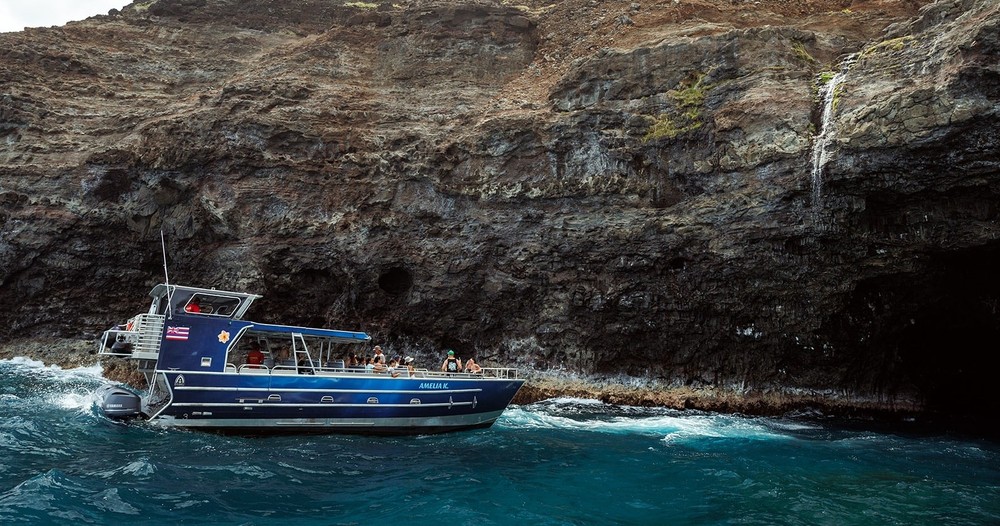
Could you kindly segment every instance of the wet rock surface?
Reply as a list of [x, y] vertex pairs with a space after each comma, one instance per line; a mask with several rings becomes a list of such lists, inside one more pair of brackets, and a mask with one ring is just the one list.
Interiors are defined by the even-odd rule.
[[[514, 364], [538, 377], [528, 398], [578, 391], [550, 371], [569, 371], [589, 379], [590, 395], [613, 401], [750, 412], [786, 407], [792, 395], [848, 407], [955, 412], [998, 412], [984, 364], [1000, 333], [997, 121], [1000, 6], [985, 0], [778, 1], [530, 2], [517, 6], [488, 2], [335, 3], [323, 1], [156, 0], [62, 27], [0, 34], [0, 353], [79, 351], [108, 326], [144, 309], [144, 294], [161, 279], [160, 230], [167, 236], [171, 282], [264, 293], [250, 317], [285, 323], [359, 329], [430, 364], [445, 346], [489, 364]], [[823, 112], [818, 90], [852, 53], [853, 62], [835, 93], [828, 161], [818, 177], [812, 174], [812, 149]], [[622, 377], [652, 382], [650, 389], [608, 387]]]

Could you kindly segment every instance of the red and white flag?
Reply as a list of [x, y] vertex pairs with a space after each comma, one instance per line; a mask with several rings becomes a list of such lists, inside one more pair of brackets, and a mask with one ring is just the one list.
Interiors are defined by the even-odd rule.
[[175, 340], [184, 341], [188, 340], [189, 334], [189, 327], [180, 327], [168, 326], [166, 332], [165, 339], [170, 340]]

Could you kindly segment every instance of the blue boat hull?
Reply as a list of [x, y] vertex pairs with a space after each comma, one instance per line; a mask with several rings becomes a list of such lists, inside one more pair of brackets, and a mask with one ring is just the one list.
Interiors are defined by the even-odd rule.
[[[155, 424], [171, 427], [246, 434], [292, 433], [366, 433], [370, 434], [433, 433], [491, 426], [524, 384], [514, 368], [473, 366], [476, 373], [448, 373], [416, 368], [412, 356], [401, 360], [369, 359], [367, 369], [358, 367], [358, 347], [366, 346], [372, 339], [364, 332], [263, 323], [242, 319], [258, 294], [162, 284], [152, 288], [150, 309], [105, 332], [99, 343], [99, 354], [135, 360], [150, 389], [141, 397], [141, 414]], [[102, 406], [109, 417], [118, 417], [134, 399], [127, 392], [109, 391]]]
[[492, 426], [525, 381], [519, 379], [483, 378], [470, 375], [457, 375], [453, 377], [393, 378], [387, 375], [370, 375], [355, 373], [305, 375], [260, 373], [208, 373], [192, 371], [160, 372], [170, 390], [169, 402], [150, 416], [153, 422], [166, 426], [237, 434], [314, 433], [413, 434], [436, 433]]

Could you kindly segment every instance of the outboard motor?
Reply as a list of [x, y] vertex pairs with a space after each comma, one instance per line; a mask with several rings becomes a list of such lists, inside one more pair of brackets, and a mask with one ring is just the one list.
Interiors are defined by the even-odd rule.
[[97, 393], [98, 399], [100, 400], [99, 405], [105, 416], [111, 419], [118, 420], [130, 419], [137, 417], [141, 414], [141, 398], [134, 393], [124, 388], [113, 385], [107, 385], [100, 388]]

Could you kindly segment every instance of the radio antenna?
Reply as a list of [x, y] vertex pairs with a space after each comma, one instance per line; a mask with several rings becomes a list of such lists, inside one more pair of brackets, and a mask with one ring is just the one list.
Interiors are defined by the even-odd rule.
[[163, 259], [163, 266], [165, 278], [165, 284], [167, 291], [167, 298], [168, 302], [167, 309], [168, 319], [172, 319], [172, 296], [171, 289], [169, 285], [169, 278], [167, 266], [167, 260], [164, 234], [162, 229], [160, 230], [161, 238], [161, 247]]

